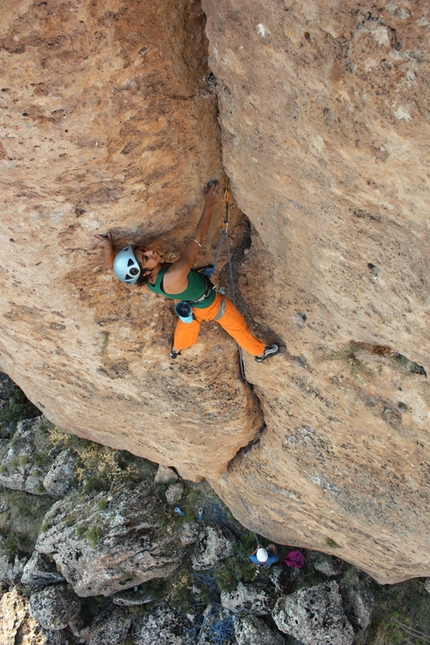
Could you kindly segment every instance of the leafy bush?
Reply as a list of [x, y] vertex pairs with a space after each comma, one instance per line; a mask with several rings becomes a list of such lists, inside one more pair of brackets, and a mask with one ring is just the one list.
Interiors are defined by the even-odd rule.
[[103, 535], [103, 531], [101, 527], [97, 526], [90, 526], [85, 532], [85, 537], [90, 545], [93, 549], [95, 548], [99, 540], [102, 536]]

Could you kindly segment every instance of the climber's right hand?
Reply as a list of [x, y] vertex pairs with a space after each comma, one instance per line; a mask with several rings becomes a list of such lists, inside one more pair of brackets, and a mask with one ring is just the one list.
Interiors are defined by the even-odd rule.
[[103, 246], [106, 248], [112, 248], [113, 245], [112, 240], [112, 236], [110, 232], [105, 235], [99, 234], [98, 234], [91, 236], [91, 241], [95, 243]]

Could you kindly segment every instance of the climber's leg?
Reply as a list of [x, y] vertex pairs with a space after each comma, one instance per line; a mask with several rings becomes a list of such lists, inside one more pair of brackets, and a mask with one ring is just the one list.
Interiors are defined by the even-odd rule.
[[249, 329], [244, 318], [231, 301], [224, 297], [223, 300], [223, 305], [225, 305], [225, 310], [221, 317], [213, 317], [227, 333], [234, 338], [241, 348], [245, 350], [254, 356], [261, 356], [265, 350], [265, 344], [255, 338]]
[[185, 323], [180, 319], [178, 319], [174, 335], [174, 340], [172, 349], [177, 352], [190, 347], [196, 343], [197, 341], [201, 323], [194, 319], [191, 323]]

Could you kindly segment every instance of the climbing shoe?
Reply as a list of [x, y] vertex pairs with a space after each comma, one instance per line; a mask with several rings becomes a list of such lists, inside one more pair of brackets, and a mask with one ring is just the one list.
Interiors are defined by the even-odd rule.
[[181, 354], [181, 351], [176, 351], [172, 348], [169, 355], [170, 358], [175, 359]]
[[263, 362], [264, 361], [268, 358], [277, 354], [280, 350], [279, 345], [276, 343], [266, 347], [262, 355], [261, 356], [257, 356], [255, 357], [255, 361], [259, 362]]

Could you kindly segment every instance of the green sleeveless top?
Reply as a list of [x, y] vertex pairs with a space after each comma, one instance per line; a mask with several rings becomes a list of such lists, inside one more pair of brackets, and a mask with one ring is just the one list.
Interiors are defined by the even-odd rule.
[[[171, 265], [167, 265], [157, 274], [155, 284], [147, 283], [148, 288], [153, 292], [164, 296], [170, 299], [186, 301], [191, 302], [192, 306], [198, 308], [205, 308], [212, 304], [216, 296], [216, 292], [208, 279], [197, 271], [192, 268], [188, 275], [188, 286], [182, 293], [176, 294], [168, 294], [163, 290], [162, 285], [164, 275]], [[199, 302], [192, 302], [201, 299]], [[206, 292], [206, 297], [202, 298]]]

